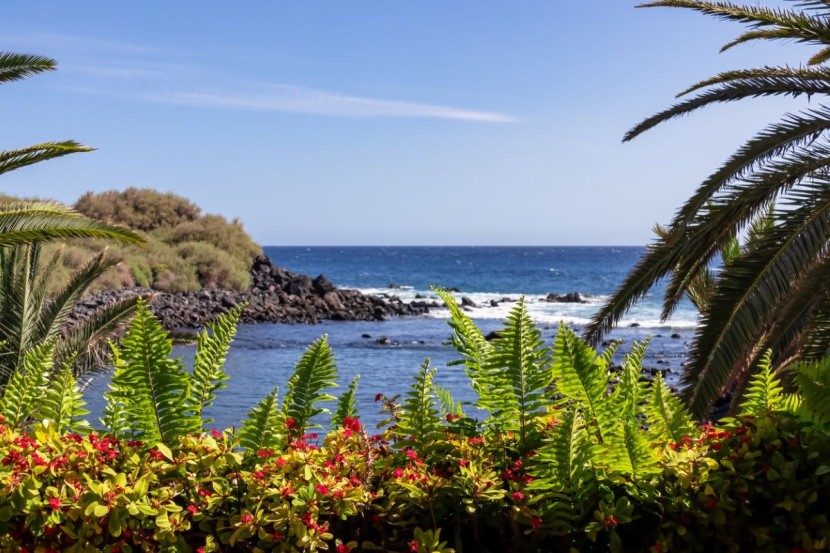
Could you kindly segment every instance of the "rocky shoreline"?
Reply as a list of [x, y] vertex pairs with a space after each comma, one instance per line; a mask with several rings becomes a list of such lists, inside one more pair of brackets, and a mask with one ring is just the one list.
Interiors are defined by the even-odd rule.
[[167, 329], [174, 330], [200, 327], [231, 308], [244, 303], [248, 304], [240, 320], [245, 323], [317, 323], [323, 320], [364, 321], [383, 320], [390, 316], [417, 315], [428, 312], [427, 306], [406, 304], [396, 297], [380, 298], [366, 295], [356, 290], [338, 289], [323, 274], [313, 279], [306, 275], [295, 274], [275, 265], [264, 255], [255, 259], [251, 270], [252, 286], [247, 292], [219, 289], [207, 289], [197, 292], [166, 293], [146, 288], [130, 288], [102, 291], [84, 298], [76, 304], [69, 323], [80, 320], [96, 309], [110, 304], [120, 299], [141, 294], [149, 297], [151, 310]]

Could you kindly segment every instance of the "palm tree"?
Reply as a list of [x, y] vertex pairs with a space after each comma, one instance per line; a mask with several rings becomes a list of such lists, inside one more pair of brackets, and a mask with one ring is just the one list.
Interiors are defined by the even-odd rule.
[[[588, 327], [585, 336], [595, 344], [660, 279], [668, 277], [662, 315], [667, 320], [691, 286], [703, 276], [722, 249], [772, 208], [771, 222], [739, 257], [721, 268], [702, 315], [682, 378], [682, 396], [696, 415], [706, 416], [714, 399], [730, 390], [739, 398], [751, 370], [766, 349], [773, 349], [777, 369], [783, 373], [794, 359], [823, 357], [830, 346], [830, 144], [830, 106], [820, 104], [807, 110], [788, 114], [750, 139], [701, 184], [691, 198], [679, 209], [663, 234], [648, 246], [646, 253]], [[698, 83], [681, 92], [681, 101], [638, 124], [624, 136], [627, 141], [659, 124], [712, 104], [765, 96], [820, 96], [830, 93], [830, 68], [824, 65], [830, 58], [830, 0], [799, 1], [793, 10], [689, 0], [663, 0], [645, 4], [641, 7], [679, 7], [746, 24], [750, 28], [722, 49], [755, 40], [790, 40], [820, 47], [804, 66], [768, 66], [724, 72]]]
[[[90, 219], [57, 202], [12, 202], [0, 206], [0, 387], [4, 386], [13, 372], [19, 368], [26, 352], [43, 342], [54, 341], [57, 365], [71, 363], [77, 374], [99, 363], [99, 346], [104, 339], [128, 319], [136, 304], [136, 299], [124, 300], [104, 309], [99, 309], [71, 328], [65, 326], [74, 305], [94, 280], [118, 261], [106, 258], [103, 252], [75, 273], [53, 298], [45, 297], [50, 275], [61, 253], [54, 254], [45, 266], [41, 265], [41, 247], [44, 242], [80, 237], [108, 238], [130, 244], [144, 244], [144, 239], [131, 230]], [[42, 161], [93, 149], [73, 141], [43, 143], [21, 149], [0, 152], [0, 174]], [[10, 82], [55, 69], [56, 63], [49, 58], [24, 54], [0, 53], [0, 84]]]

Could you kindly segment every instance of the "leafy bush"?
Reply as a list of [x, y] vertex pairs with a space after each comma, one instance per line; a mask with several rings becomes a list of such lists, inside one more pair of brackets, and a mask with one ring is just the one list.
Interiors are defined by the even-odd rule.
[[[830, 437], [818, 422], [822, 396], [786, 394], [767, 364], [760, 365], [739, 415], [718, 425], [696, 425], [660, 379], [647, 386], [639, 376], [645, 345], [635, 346], [627, 355], [615, 389], [608, 391], [610, 349], [598, 355], [564, 325], [551, 346], [543, 344], [520, 302], [506, 322], [503, 338], [490, 344], [479, 340], [480, 330], [451, 302], [453, 338], [488, 416], [473, 420], [432, 380], [436, 369], [425, 363], [402, 404], [378, 394], [393, 423], [374, 436], [353, 416], [356, 379], [339, 399], [332, 419], [338, 422], [323, 439], [308, 430], [318, 423], [338, 377], [325, 337], [312, 344], [299, 362], [281, 403], [275, 388], [251, 412], [239, 430], [207, 431], [203, 413], [227, 377], [222, 369], [238, 313], [231, 313], [200, 334], [194, 372], [183, 371], [181, 362], [170, 358], [170, 340], [144, 306], [113, 356], [116, 369], [104, 419], [105, 433], [89, 432], [79, 423], [82, 404], [70, 373], [50, 377], [48, 349], [32, 350], [19, 380], [7, 387], [0, 409], [0, 548], [5, 551], [263, 551], [366, 550], [436, 552], [463, 551], [812, 551], [826, 549], [830, 535]], [[830, 383], [830, 363], [798, 369], [817, 389]], [[37, 398], [49, 378], [60, 384], [41, 409]], [[516, 383], [496, 391], [496, 382]]]
[[[75, 209], [89, 217], [146, 232], [147, 247], [139, 249], [92, 238], [79, 239], [63, 244], [49, 245], [44, 248], [47, 257], [61, 251], [60, 261], [53, 269], [52, 283], [65, 282], [71, 274], [104, 249], [108, 249], [108, 257], [122, 261], [89, 286], [90, 291], [137, 286], [148, 287], [167, 292], [197, 291], [206, 288], [225, 288], [244, 291], [251, 285], [250, 269], [254, 258], [262, 253], [261, 247], [254, 242], [238, 220], [227, 221], [223, 216], [211, 214], [202, 215], [200, 208], [188, 200], [174, 194], [145, 189], [129, 188], [123, 191], [84, 194], [75, 204]], [[15, 201], [12, 197], [0, 195], [0, 203]], [[50, 294], [57, 292], [58, 284], [51, 284], [48, 290]]]

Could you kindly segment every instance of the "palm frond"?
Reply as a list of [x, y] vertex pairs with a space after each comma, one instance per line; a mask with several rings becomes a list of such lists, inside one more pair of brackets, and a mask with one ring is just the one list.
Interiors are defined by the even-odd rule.
[[19, 149], [4, 151], [0, 151], [0, 174], [1, 174], [40, 162], [60, 157], [74, 153], [92, 152], [96, 149], [81, 144], [72, 140], [58, 142], [46, 142]]
[[648, 130], [667, 121], [687, 114], [712, 104], [733, 102], [748, 98], [779, 96], [793, 96], [825, 94], [830, 93], [830, 82], [805, 78], [798, 76], [759, 76], [733, 80], [712, 87], [696, 96], [678, 103], [644, 120], [626, 133], [623, 141], [629, 141]]
[[43, 56], [37, 55], [7, 52], [0, 52], [0, 84], [22, 79], [47, 71], [55, 70], [58, 63], [54, 60]]
[[800, 206], [779, 211], [782, 222], [750, 252], [724, 269], [719, 285], [700, 326], [683, 377], [683, 395], [694, 413], [702, 418], [715, 398], [722, 393], [737, 362], [747, 358], [769, 316], [788, 295], [792, 274], [811, 266], [824, 249], [830, 233], [830, 193], [822, 183], [815, 183], [795, 196], [792, 201], [800, 201]]
[[143, 245], [147, 242], [142, 236], [129, 229], [108, 224], [84, 217], [69, 208], [53, 202], [15, 202], [0, 206], [0, 246], [14, 245], [46, 240], [95, 237], [110, 239], [133, 245]]

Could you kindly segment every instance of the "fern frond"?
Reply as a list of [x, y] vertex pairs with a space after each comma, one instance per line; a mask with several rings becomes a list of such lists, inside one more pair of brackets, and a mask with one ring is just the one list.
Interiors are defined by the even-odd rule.
[[191, 394], [192, 408], [195, 415], [201, 422], [201, 426], [210, 424], [213, 419], [203, 419], [203, 410], [212, 405], [215, 400], [217, 390], [227, 387], [225, 383], [229, 377], [223, 368], [231, 343], [236, 333], [237, 324], [245, 306], [238, 306], [219, 317], [216, 321], [207, 324], [205, 329], [197, 335], [197, 345], [191, 382]]
[[246, 419], [242, 424], [238, 433], [239, 446], [250, 452], [254, 452], [264, 449], [277, 449], [282, 445], [284, 438], [281, 426], [281, 414], [278, 401], [278, 388], [275, 388], [247, 414]]
[[494, 349], [486, 360], [479, 378], [491, 388], [506, 386], [500, 393], [498, 408], [493, 414], [495, 421], [503, 428], [516, 430], [519, 435], [520, 448], [525, 449], [531, 441], [536, 419], [548, 402], [547, 395], [547, 388], [553, 380], [549, 347], [545, 347], [541, 333], [534, 325], [528, 313], [524, 298], [521, 298], [508, 316], [498, 338], [493, 341]]
[[692, 417], [686, 408], [681, 402], [668, 388], [663, 380], [662, 375], [658, 372], [649, 389], [648, 402], [645, 408], [649, 425], [648, 435], [652, 441], [666, 443], [680, 443], [692, 430], [694, 426]]
[[555, 338], [553, 348], [553, 372], [556, 390], [570, 400], [575, 402], [585, 413], [587, 424], [591, 427], [596, 426], [597, 436], [600, 443], [605, 442], [610, 430], [618, 421], [613, 404], [606, 395], [609, 377], [602, 362], [597, 360], [594, 350], [584, 342], [566, 325], [562, 323]]
[[444, 444], [442, 420], [437, 407], [437, 400], [434, 389], [433, 380], [437, 369], [430, 367], [429, 360], [426, 360], [416, 375], [403, 403], [401, 414], [401, 419], [397, 424], [394, 432], [399, 438], [398, 443], [400, 447], [408, 447], [414, 449], [423, 459], [428, 460], [439, 451]]
[[531, 474], [536, 477], [529, 489], [547, 493], [564, 493], [567, 498], [585, 498], [595, 492], [597, 487], [597, 477], [594, 462], [593, 441], [582, 417], [577, 409], [569, 407], [561, 410], [555, 428], [538, 452], [536, 459], [530, 467]]
[[462, 417], [466, 416], [463, 410], [462, 403], [455, 401], [450, 390], [439, 385], [433, 384], [434, 393], [438, 401], [442, 415], [454, 415]]
[[36, 414], [45, 393], [45, 386], [52, 370], [54, 345], [51, 341], [33, 348], [25, 353], [23, 365], [13, 372], [3, 392], [3, 396], [0, 400], [0, 414], [4, 417], [5, 423], [12, 427], [22, 427], [30, 418]]
[[116, 365], [111, 382], [113, 399], [122, 403], [125, 416], [133, 422], [140, 437], [147, 442], [159, 441], [170, 445], [176, 438], [199, 429], [201, 420], [193, 414], [189, 404], [190, 390], [190, 376], [186, 371], [181, 360], [168, 358], [172, 352], [172, 342], [158, 320], [152, 315], [144, 301], [140, 299], [136, 315], [121, 343], [121, 350], [115, 355]]
[[619, 383], [615, 389], [612, 400], [620, 411], [622, 421], [635, 422], [637, 414], [641, 411], [641, 404], [644, 400], [647, 388], [641, 378], [643, 361], [651, 336], [642, 342], [634, 342], [630, 350], [623, 360]]
[[56, 372], [50, 381], [42, 402], [37, 412], [37, 418], [43, 421], [48, 420], [53, 422], [58, 433], [72, 432], [83, 433], [90, 431], [90, 423], [82, 417], [89, 414], [88, 410], [84, 408], [85, 404], [82, 393], [72, 372], [71, 368], [68, 363], [64, 368]]
[[609, 469], [613, 472], [620, 474], [636, 483], [645, 479], [658, 472], [656, 450], [650, 446], [639, 426], [633, 420], [625, 420], [619, 425], [609, 441], [609, 446], [605, 454]]
[[[288, 382], [283, 404], [284, 417], [294, 419], [297, 430], [303, 433], [312, 425], [311, 419], [320, 413], [328, 413], [329, 409], [318, 407], [318, 403], [336, 400], [334, 396], [323, 391], [337, 387], [337, 372], [333, 353], [328, 344], [326, 336], [322, 336], [310, 345], [296, 366], [294, 373]], [[318, 423], [312, 426], [321, 427]]]
[[331, 424], [331, 428], [337, 428], [341, 426], [346, 417], [354, 418], [358, 418], [358, 413], [356, 395], [360, 375], [356, 375], [350, 383], [347, 389], [340, 397], [338, 401], [337, 407], [332, 417]]
[[486, 340], [484, 335], [474, 322], [461, 310], [450, 292], [433, 286], [431, 289], [443, 300], [450, 312], [450, 318], [448, 322], [453, 331], [451, 343], [458, 353], [464, 357], [463, 361], [471, 386], [478, 395], [480, 407], [485, 410], [492, 410], [487, 406], [494, 400], [490, 396], [491, 391], [488, 385], [480, 380], [479, 376], [486, 360], [493, 350], [493, 346]]
[[798, 364], [794, 369], [795, 381], [798, 386], [801, 402], [798, 410], [798, 414], [818, 425], [830, 425], [830, 403], [828, 399], [830, 395], [830, 357], [826, 357], [818, 361]]
[[780, 410], [783, 406], [784, 394], [780, 381], [772, 369], [772, 350], [767, 350], [760, 361], [757, 372], [751, 379], [740, 408], [740, 415], [758, 416], [765, 412]]

